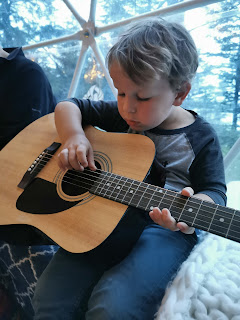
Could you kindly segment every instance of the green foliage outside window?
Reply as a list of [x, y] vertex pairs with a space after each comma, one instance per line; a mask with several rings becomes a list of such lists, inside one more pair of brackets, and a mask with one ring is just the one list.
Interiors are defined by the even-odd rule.
[[[240, 21], [239, 16], [240, 0], [226, 0], [221, 2], [198, 9], [191, 10], [185, 14], [171, 16], [166, 18], [184, 23], [196, 42], [199, 50], [200, 64], [190, 95], [184, 103], [184, 107], [195, 110], [209, 121], [215, 127], [220, 139], [223, 153], [225, 156], [234, 143], [240, 136], [240, 121], [239, 117], [240, 111], [239, 99], [240, 81]], [[4, 47], [14, 47], [32, 44], [76, 33], [81, 29], [79, 24], [62, 0], [51, 0], [47, 1], [35, 0], [5, 0], [0, 2], [0, 44]], [[27, 56], [39, 63], [46, 73], [49, 79], [58, 100], [66, 98], [69, 90], [74, 71], [81, 48], [81, 42], [76, 40], [31, 50], [24, 52]], [[176, 0], [137, 0], [133, 1], [123, 0], [97, 0], [96, 26], [103, 26], [181, 2]], [[92, 87], [97, 88], [96, 96], [108, 100], [114, 98], [101, 69], [95, 59], [93, 52], [89, 49], [83, 68], [76, 96], [81, 97], [87, 96]], [[110, 32], [101, 34], [96, 40], [104, 57], [122, 28], [118, 28]], [[80, 15], [87, 19], [89, 12], [90, 1], [82, 0], [71, 0]], [[236, 160], [234, 166], [229, 172], [231, 179], [240, 180], [240, 159]], [[199, 14], [203, 16], [203, 20], [195, 23]], [[96, 76], [91, 77], [94, 71]]]

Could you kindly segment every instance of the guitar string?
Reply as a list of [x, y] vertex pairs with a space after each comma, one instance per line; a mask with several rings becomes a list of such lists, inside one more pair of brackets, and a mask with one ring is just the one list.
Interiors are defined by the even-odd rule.
[[[86, 173], [86, 169], [82, 172], [83, 171], [77, 171], [76, 169], [76, 174], [71, 173], [68, 171], [65, 173], [69, 172], [68, 173], [79, 178], [79, 174], [83, 174], [84, 171], [85, 175], [89, 175], [91, 177], [97, 178], [93, 174], [98, 171], [106, 174], [107, 175], [113, 175], [116, 177], [122, 177], [131, 180], [137, 184], [135, 185], [142, 184], [148, 185], [153, 188], [155, 188], [154, 187], [162, 190], [164, 192], [171, 193], [174, 195], [168, 194], [169, 197], [175, 198], [177, 195], [180, 196], [180, 194], [174, 191], [162, 188], [158, 186], [154, 186], [150, 184], [136, 180], [132, 179], [122, 176], [109, 172], [102, 170], [98, 169], [95, 171], [93, 171], [89, 169], [89, 172], [92, 174]], [[197, 204], [197, 206], [199, 206], [198, 201], [202, 201], [199, 199], [198, 199], [191, 197], [191, 200], [192, 204]], [[233, 215], [229, 212], [226, 212], [225, 207], [219, 205], [219, 208], [223, 207], [223, 210], [219, 209], [218, 211], [228, 214]], [[213, 209], [213, 208], [207, 205], [208, 201], [204, 201], [204, 202], [203, 206]], [[230, 208], [228, 209], [238, 212], [237, 210]], [[90, 179], [88, 180], [93, 182], [96, 180], [90, 180]], [[149, 195], [152, 195], [152, 193], [149, 193]], [[152, 191], [157, 191], [153, 189]], [[72, 172], [74, 171], [72, 170], [71, 170]], [[162, 197], [158, 198], [161, 199], [161, 198]], [[196, 199], [196, 203], [195, 201]]]
[[[152, 185], [144, 183], [145, 182], [140, 182], [136, 180], [131, 179], [124, 177], [125, 178], [133, 181], [132, 182], [132, 183], [137, 182], [135, 183], [142, 184], [143, 183], [149, 186], [153, 186]], [[214, 223], [211, 223], [210, 225], [211, 229], [214, 225], [215, 226], [224, 228], [223, 223], [222, 221], [220, 226]], [[174, 199], [177, 195], [181, 195], [173, 191], [165, 189], [163, 189], [165, 192], [169, 192], [170, 191], [175, 194]], [[38, 166], [39, 168], [40, 162], [44, 162], [47, 163], [47, 161], [44, 161], [44, 158], [41, 158], [41, 161], [39, 161]], [[97, 169], [101, 172], [103, 172], [107, 175], [111, 174], [112, 175], [111, 173]], [[73, 176], [78, 177], [79, 177], [79, 174], [72, 174]], [[115, 174], [112, 174], [116, 177], [114, 178], [119, 177], [121, 178], [122, 177]], [[186, 221], [187, 220], [186, 218], [185, 221], [190, 224], [194, 223], [190, 221]], [[201, 220], [198, 215], [198, 220], [206, 222], [205, 220]], [[89, 172], [93, 173], [96, 171], [91, 171], [88, 168]], [[70, 172], [68, 170], [65, 175], [66, 177], [66, 174], [70, 174]], [[221, 232], [220, 232], [221, 234], [226, 236], [227, 237], [225, 233]], [[80, 187], [78, 185], [71, 183], [70, 184]], [[184, 208], [180, 208], [180, 210], [184, 211]], [[235, 233], [239, 233], [238, 231], [234, 230]], [[149, 203], [149, 198], [147, 198], [147, 202]], [[164, 199], [164, 198], [162, 199], [161, 197], [161, 201], [160, 204]], [[85, 169], [84, 174], [86, 174], [86, 170]], [[66, 183], [70, 183], [69, 182], [65, 180]], [[94, 182], [96, 181], [94, 180], [89, 180]], [[180, 207], [175, 206], [175, 208], [179, 208]], [[81, 174], [83, 173], [79, 171], [80, 175]], [[159, 187], [155, 187], [160, 189], [162, 188]], [[195, 220], [196, 217], [194, 213], [195, 218], [193, 219]], [[197, 225], [195, 222], [195, 226], [197, 227]], [[41, 164], [42, 168], [44, 165]], [[215, 214], [214, 212], [214, 216], [215, 218]], [[200, 228], [202, 227], [204, 226], [200, 226]], [[226, 213], [225, 211], [222, 212]], [[205, 217], [204, 215], [201, 216]], [[63, 178], [62, 181], [64, 181]], [[218, 230], [217, 230], [218, 232], [220, 231]], [[237, 239], [239, 239], [238, 236]], [[53, 157], [49, 158], [50, 159]], [[104, 182], [103, 185], [104, 187]], [[154, 191], [156, 190], [151, 190]], [[113, 190], [112, 193], [114, 192]], [[192, 202], [192, 197], [191, 200]], [[207, 207], [206, 204], [205, 206]], [[188, 214], [189, 216], [189, 211]], [[231, 228], [231, 223], [230, 226]], [[92, 174], [91, 176], [93, 176]], [[83, 178], [82, 176], [81, 178]], [[86, 186], [86, 183], [85, 184]], [[87, 189], [88, 191], [88, 188]], [[228, 227], [228, 224], [227, 225]]]
[[[84, 171], [84, 174], [94, 178], [97, 178], [94, 175], [95, 172], [106, 173], [106, 175], [113, 174], [110, 172], [109, 172], [102, 170], [98, 169], [95, 171], [90, 170], [88, 171], [92, 174], [86, 173], [86, 168], [83, 172], [81, 171], [76, 171], [76, 173], [74, 174], [69, 172], [69, 170], [65, 173], [71, 174], [71, 175], [79, 178], [79, 174], [83, 174]], [[149, 187], [150, 186], [154, 188], [155, 187], [160, 189], [164, 192], [172, 192], [174, 194], [173, 196], [169, 195], [169, 197], [171, 197], [175, 198], [178, 193], [173, 191], [169, 190], [156, 186], [150, 185], [149, 183]], [[139, 184], [139, 183], [148, 185], [148, 184], [137, 180], [132, 179], [125, 177], [124, 178], [131, 180], [136, 183]], [[114, 177], [115, 176], [122, 177], [118, 175], [113, 173]], [[92, 180], [90, 179], [88, 180], [93, 182], [96, 180]], [[43, 168], [45, 166], [41, 164]], [[152, 193], [149, 193], [149, 195], [152, 195]], [[45, 165], [47, 162], [46, 160]], [[72, 172], [74, 171], [72, 170], [71, 170]], [[103, 185], [105, 184], [103, 183], [102, 183]], [[161, 199], [161, 198], [162, 197], [158, 198]], [[76, 186], [78, 186], [77, 184]], [[147, 192], [146, 194], [148, 194]]]
[[[64, 175], [69, 174], [70, 174], [74, 176], [79, 178], [79, 174], [71, 174], [69, 171]], [[145, 182], [140, 182], [136, 180], [134, 180], [130, 179], [134, 182], [137, 182], [137, 186], [139, 183], [142, 184]], [[111, 173], [104, 171], [100, 170], [98, 171], [103, 172], [107, 175], [111, 174]], [[174, 198], [178, 195], [180, 196], [181, 195], [175, 192], [173, 190], [172, 193], [175, 193]], [[161, 200], [160, 204], [165, 199], [160, 198]], [[168, 192], [172, 190], [170, 190], [162, 189]], [[205, 204], [203, 204], [204, 206], [208, 208], [209, 207]], [[118, 175], [114, 174], [112, 174], [116, 177], [118, 177]], [[225, 213], [230, 214], [229, 212], [223, 211]], [[181, 208], [179, 209], [183, 210], [182, 208], [175, 206], [177, 208]], [[96, 171], [90, 171], [89, 172], [93, 173]], [[94, 182], [96, 180], [92, 180], [88, 179], [89, 180]], [[85, 176], [86, 174], [86, 169], [84, 172]], [[147, 202], [149, 202], [149, 198], [147, 198]], [[92, 177], [93, 177], [92, 173], [91, 175], [87, 174]], [[83, 173], [79, 171], [80, 175], [81, 174]], [[49, 155], [47, 152], [45, 155]], [[64, 182], [68, 183], [70, 182], [66, 181]], [[151, 186], [153, 185], [147, 184], [145, 184]], [[171, 197], [173, 196], [169, 195], [167, 196]], [[223, 223], [223, 221], [221, 224], [222, 227]], [[192, 200], [194, 198], [191, 198], [191, 202]], [[80, 185], [75, 185], [75, 184], [73, 185], [78, 186]], [[156, 188], [160, 188], [161, 189], [160, 187], [156, 187]], [[127, 179], [129, 178], [123, 177]], [[155, 191], [157, 190], [153, 190], [151, 191]], [[144, 193], [144, 195], [146, 194], [148, 193]], [[122, 177], [120, 176], [119, 176], [120, 178]], [[88, 178], [83, 178], [85, 179], [86, 179]], [[85, 185], [87, 185], [86, 182]], [[103, 185], [104, 187], [104, 182]], [[114, 192], [113, 190], [112, 193]], [[50, 158], [52, 158], [51, 156]], [[43, 160], [42, 158], [41, 160]], [[80, 177], [82, 178], [84, 177]], [[63, 179], [62, 181], [64, 181]], [[88, 189], [87, 187], [86, 189]], [[233, 208], [232, 210], [234, 210]], [[221, 211], [220, 209], [219, 211]], [[203, 214], [202, 216], [204, 216]], [[107, 194], [107, 191], [106, 192]], [[149, 194], [150, 196], [150, 193]], [[152, 196], [152, 193], [151, 194]], [[198, 218], [199, 220], [199, 217]]]
[[[240, 226], [239, 228], [237, 224], [235, 227], [235, 230], [231, 230], [232, 224], [232, 220], [230, 218], [231, 222], [231, 223], [221, 222], [221, 225], [215, 223], [215, 219], [212, 220], [210, 224], [208, 223], [209, 228], [206, 227], [206, 218], [204, 221], [204, 217], [210, 218], [209, 217], [203, 214], [198, 214], [197, 216], [194, 212], [190, 213], [188, 211], [188, 216], [183, 219], [179, 219], [179, 221], [183, 221], [189, 225], [189, 226], [193, 226], [197, 228], [202, 229], [206, 231], [214, 233], [214, 231], [219, 235], [221, 235], [226, 238], [230, 238], [234, 239], [238, 241], [240, 240]], [[139, 207], [141, 208], [146, 210], [144, 211], [148, 211], [146, 207], [144, 208], [140, 206]], [[63, 179], [62, 181], [68, 183], [69, 183], [67, 180]], [[71, 183], [69, 184], [71, 184], [75, 186], [79, 186], [78, 185]], [[116, 201], [116, 196], [114, 200], [110, 198], [108, 199]], [[178, 208], [182, 210], [183, 209], [176, 206], [173, 207]], [[221, 228], [226, 230], [224, 231], [219, 230], [221, 229]], [[132, 205], [131, 203], [127, 203], [128, 205]], [[214, 217], [218, 216], [215, 213]], [[123, 200], [120, 202], [124, 204]], [[192, 214], [192, 217], [189, 215]], [[134, 206], [137, 207], [138, 209], [138, 206]], [[234, 222], [236, 222], [235, 219]], [[190, 218], [195, 218], [193, 219]]]
[[[166, 202], [167, 206], [169, 204], [165, 201], [169, 201], [168, 200], [172, 202], [171, 204], [173, 204], [173, 202], [170, 195], [170, 199], [166, 198], [167, 194], [163, 194], [162, 198], [157, 195], [152, 193], [148, 193], [144, 191], [140, 199], [139, 202], [143, 202], [141, 199], [145, 199], [144, 202], [148, 204], [147, 206], [143, 205], [146, 211], [148, 206], [149, 208], [151, 203], [149, 200], [149, 195], [154, 195], [153, 198], [154, 203], [155, 201], [159, 202], [159, 198], [161, 200], [159, 204], [159, 205], [165, 202]], [[84, 172], [86, 173], [79, 175], [75, 175], [68, 171], [66, 175], [64, 176], [68, 179], [72, 179], [77, 182], [79, 181], [75, 179], [70, 176], [77, 177], [78, 177], [87, 181], [84, 181], [85, 186], [90, 187], [92, 186], [88, 182], [89, 179], [90, 182], [94, 181], [87, 178], [88, 173]], [[111, 186], [114, 190], [107, 190], [105, 193], [106, 197], [108, 194], [108, 192], [112, 192], [109, 196], [116, 199], [118, 198], [121, 191], [122, 191], [121, 187], [118, 189], [115, 188], [120, 184], [113, 182], [112, 181]], [[175, 193], [178, 197], [179, 195], [179, 200], [182, 200], [184, 205], [187, 201], [187, 199], [182, 199], [180, 194]], [[172, 207], [179, 208], [180, 210], [184, 210], [185, 209], [184, 208], [175, 205]], [[198, 219], [200, 219], [199, 216], [208, 217], [200, 212], [198, 215]], [[103, 187], [104, 187], [106, 183], [100, 183], [97, 184]], [[221, 217], [223, 216], [215, 212], [215, 216], [217, 216]], [[122, 188], [124, 188], [124, 187], [129, 189], [127, 186], [123, 185]], [[205, 204], [201, 204], [201, 207], [206, 206]], [[113, 195], [114, 193], [118, 194], [114, 197]], [[194, 208], [198, 210], [199, 204], [198, 206]], [[145, 183], [146, 186], [152, 186], [150, 185]], [[156, 192], [156, 190], [152, 189], [152, 191]], [[131, 204], [131, 200], [127, 202]], [[69, 181], [63, 180], [67, 183]], [[138, 196], [141, 196], [141, 191], [140, 193]], [[144, 184], [141, 181], [140, 184]], [[115, 184], [115, 186], [112, 186], [112, 184]], [[189, 207], [195, 207], [189, 205]], [[194, 211], [192, 215], [195, 215]], [[193, 204], [196, 205], [195, 201]], [[186, 210], [185, 211], [189, 212], [190, 211]], [[145, 197], [146, 194], [148, 197]], [[132, 194], [129, 195], [132, 196]], [[206, 212], [205, 209], [204, 212]]]
[[[230, 235], [228, 235], [228, 232], [223, 232], [219, 231], [219, 227], [220, 227], [224, 228], [228, 230], [229, 228], [229, 224], [226, 224], [226, 226], [223, 225], [223, 222], [221, 226], [220, 226], [213, 221], [212, 225], [211, 223], [211, 227], [208, 231], [208, 229], [204, 229], [207, 231], [212, 232], [214, 231], [219, 233], [218, 234], [227, 237], [225, 238], [230, 238]], [[204, 228], [203, 224], [200, 223], [203, 222], [201, 223], [205, 222], [206, 224], [206, 220], [202, 220], [202, 219], [198, 217], [198, 219], [199, 223], [195, 223], [194, 226], [195, 227], [201, 229], [202, 229]], [[240, 234], [240, 232], [236, 230], [230, 231], [235, 233], [235, 235], [234, 237], [232, 233], [231, 233], [231, 237], [238, 240], [239, 242], [240, 236], [238, 235], [236, 235], [236, 234]], [[189, 226], [193, 226], [192, 222], [186, 218], [184, 219], [183, 219]], [[79, 186], [78, 185], [71, 183], [65, 180], [62, 180], [62, 181], [70, 184], [75, 186]], [[202, 215], [203, 217], [205, 216], [203, 215]], [[214, 228], [215, 226], [215, 230]]]

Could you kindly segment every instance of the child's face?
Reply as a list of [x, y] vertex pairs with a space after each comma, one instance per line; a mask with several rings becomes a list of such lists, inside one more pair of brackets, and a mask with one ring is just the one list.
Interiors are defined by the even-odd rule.
[[117, 62], [113, 62], [109, 70], [115, 87], [118, 91], [118, 105], [119, 113], [132, 129], [140, 131], [148, 130], [157, 126], [167, 129], [167, 124], [174, 121], [176, 107], [173, 106], [174, 102], [177, 106], [176, 101], [177, 93], [173, 92], [167, 80], [162, 79], [158, 80], [151, 80], [143, 84], [138, 85], [131, 80], [126, 74], [122, 68]]

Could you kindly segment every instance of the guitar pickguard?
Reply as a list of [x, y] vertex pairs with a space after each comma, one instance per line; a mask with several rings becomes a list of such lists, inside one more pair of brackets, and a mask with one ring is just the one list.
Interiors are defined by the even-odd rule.
[[56, 184], [52, 182], [47, 181], [40, 178], [35, 178], [28, 187], [24, 189], [24, 190], [17, 200], [16, 206], [18, 210], [29, 213], [36, 214], [50, 214], [64, 211], [74, 206], [80, 202], [78, 201], [68, 201], [61, 199], [58, 194], [56, 188]]
[[[17, 209], [27, 213], [38, 214], [52, 214], [64, 211], [76, 205], [82, 205], [96, 197], [88, 192], [91, 186], [88, 188], [79, 180], [77, 186], [76, 184], [75, 175], [77, 178], [77, 171], [73, 170], [69, 170], [66, 172], [59, 170], [53, 182], [48, 181], [41, 178], [34, 178], [32, 182], [27, 186], [17, 200], [16, 205]], [[94, 154], [95, 160], [95, 164], [98, 169], [103, 169], [108, 171], [112, 171], [112, 165], [110, 160], [107, 155], [101, 152], [95, 151]]]
[[[63, 179], [57, 164], [57, 155], [48, 158], [40, 162], [36, 157], [53, 141], [59, 143], [60, 139], [57, 134], [54, 123], [54, 114], [49, 114], [35, 121], [23, 130], [0, 151], [0, 175], [1, 179], [0, 188], [0, 225], [29, 225], [41, 231], [66, 250], [76, 253], [89, 251], [101, 244], [115, 229], [127, 209], [127, 205], [119, 202], [115, 202], [84, 190], [80, 196], [76, 190], [69, 192], [68, 186], [62, 183]], [[154, 143], [147, 137], [140, 135], [117, 133], [109, 133], [87, 126], [84, 131], [94, 150], [94, 157], [100, 164], [101, 170], [141, 181], [143, 180], [151, 165], [155, 154]], [[31, 181], [27, 179], [27, 184], [19, 185], [26, 173], [31, 171], [32, 165], [36, 166], [34, 159], [40, 163], [34, 171], [37, 175]], [[58, 151], [62, 151], [62, 145]]]

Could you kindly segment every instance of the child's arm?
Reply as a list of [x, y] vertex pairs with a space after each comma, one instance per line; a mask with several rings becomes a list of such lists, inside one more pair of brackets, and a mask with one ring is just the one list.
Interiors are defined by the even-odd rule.
[[[179, 222], [177, 223], [176, 221], [171, 215], [170, 211], [166, 208], [165, 208], [161, 210], [159, 208], [155, 207], [152, 211], [148, 212], [152, 220], [156, 223], [165, 228], [169, 229], [173, 231], [183, 231], [181, 232], [188, 234], [192, 234], [196, 228], [190, 227], [185, 223], [183, 222]], [[189, 187], [185, 187], [181, 192], [181, 194], [185, 196], [190, 197], [192, 196], [196, 198], [214, 203], [214, 202], [208, 195], [204, 194], [200, 194], [193, 195], [194, 193], [193, 189]]]
[[91, 170], [96, 170], [95, 166], [94, 161], [93, 151], [90, 143], [86, 137], [84, 131], [82, 127], [82, 118], [80, 109], [73, 103], [68, 101], [63, 101], [58, 104], [55, 109], [55, 120], [56, 128], [60, 138], [63, 145], [63, 150], [59, 153], [58, 158], [58, 163], [61, 169], [71, 169], [82, 170], [88, 166]]

